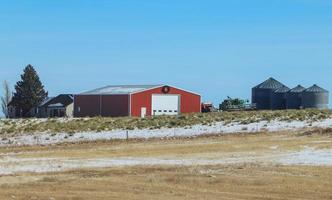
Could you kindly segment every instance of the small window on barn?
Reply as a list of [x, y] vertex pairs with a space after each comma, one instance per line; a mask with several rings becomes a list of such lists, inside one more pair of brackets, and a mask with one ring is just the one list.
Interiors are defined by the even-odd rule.
[[167, 110], [164, 110], [164, 112], [167, 112]]
[[174, 111], [170, 110], [169, 110], [170, 113]]
[[162, 112], [162, 110], [157, 111], [160, 112]]
[[179, 111], [175, 110], [173, 111], [176, 113]]

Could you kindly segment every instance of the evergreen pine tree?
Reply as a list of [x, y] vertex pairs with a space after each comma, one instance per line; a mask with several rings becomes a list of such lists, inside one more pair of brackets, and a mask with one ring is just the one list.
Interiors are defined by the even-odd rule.
[[29, 64], [29, 65], [25, 67], [24, 72], [21, 76], [21, 80], [16, 83], [15, 90], [16, 90], [13, 96], [13, 103], [16, 107], [16, 108], [20, 110], [21, 114], [21, 117], [31, 117], [30, 113], [31, 109], [35, 108], [37, 106], [43, 101], [47, 98], [48, 94], [44, 89], [44, 87], [41, 82], [37, 73], [33, 67], [33, 66]]

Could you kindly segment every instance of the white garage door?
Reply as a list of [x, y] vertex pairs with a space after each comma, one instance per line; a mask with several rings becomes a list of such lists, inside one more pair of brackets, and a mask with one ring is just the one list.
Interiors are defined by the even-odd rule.
[[179, 97], [180, 99], [179, 95], [152, 95], [152, 115], [176, 115], [180, 114], [179, 105], [180, 104]]

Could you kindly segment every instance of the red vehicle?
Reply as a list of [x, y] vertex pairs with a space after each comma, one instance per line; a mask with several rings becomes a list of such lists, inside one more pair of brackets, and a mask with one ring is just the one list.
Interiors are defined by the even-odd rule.
[[214, 107], [212, 103], [202, 103], [201, 106], [201, 111], [202, 113], [206, 113], [215, 111]]

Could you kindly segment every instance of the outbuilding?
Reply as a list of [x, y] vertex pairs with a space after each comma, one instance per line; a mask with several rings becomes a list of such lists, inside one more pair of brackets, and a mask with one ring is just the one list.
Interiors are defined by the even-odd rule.
[[[71, 94], [61, 94], [55, 97], [49, 97], [45, 98], [42, 102], [38, 104], [38, 106], [33, 107], [28, 114], [32, 117], [41, 118], [47, 118], [68, 117], [73, 117], [73, 95]], [[22, 118], [21, 111], [18, 107], [14, 106], [12, 100], [8, 105], [8, 114], [9, 118]]]
[[71, 94], [61, 94], [57, 96], [49, 98], [40, 104], [37, 108], [37, 110], [36, 117], [43, 118], [47, 118], [66, 117], [73, 117], [73, 95]]
[[302, 92], [302, 107], [305, 108], [311, 108], [324, 109], [328, 109], [329, 101], [329, 91], [326, 90], [322, 88], [315, 84], [313, 86], [308, 88]]
[[299, 109], [303, 108], [302, 105], [302, 94], [305, 89], [303, 86], [299, 85], [294, 88], [288, 91], [286, 95], [287, 99], [287, 104], [286, 108], [289, 109]]
[[271, 106], [272, 110], [279, 110], [286, 109], [287, 103], [286, 95], [289, 90], [291, 89], [286, 86], [284, 86], [276, 90], [272, 93], [271, 100]]
[[201, 96], [196, 93], [171, 86], [165, 85], [118, 85], [114, 86], [108, 86], [79, 94], [74, 96], [74, 117], [92, 117], [96, 116], [111, 117], [122, 117], [124, 116], [139, 117], [165, 115], [177, 115], [187, 113], [196, 113], [201, 112]]
[[[272, 100], [273, 96], [273, 92], [281, 88], [283, 88], [286, 86], [272, 77], [258, 85], [253, 88], [252, 89], [252, 102], [254, 105], [255, 103], [258, 110], [268, 110], [273, 109]], [[277, 96], [280, 96], [278, 93]]]

